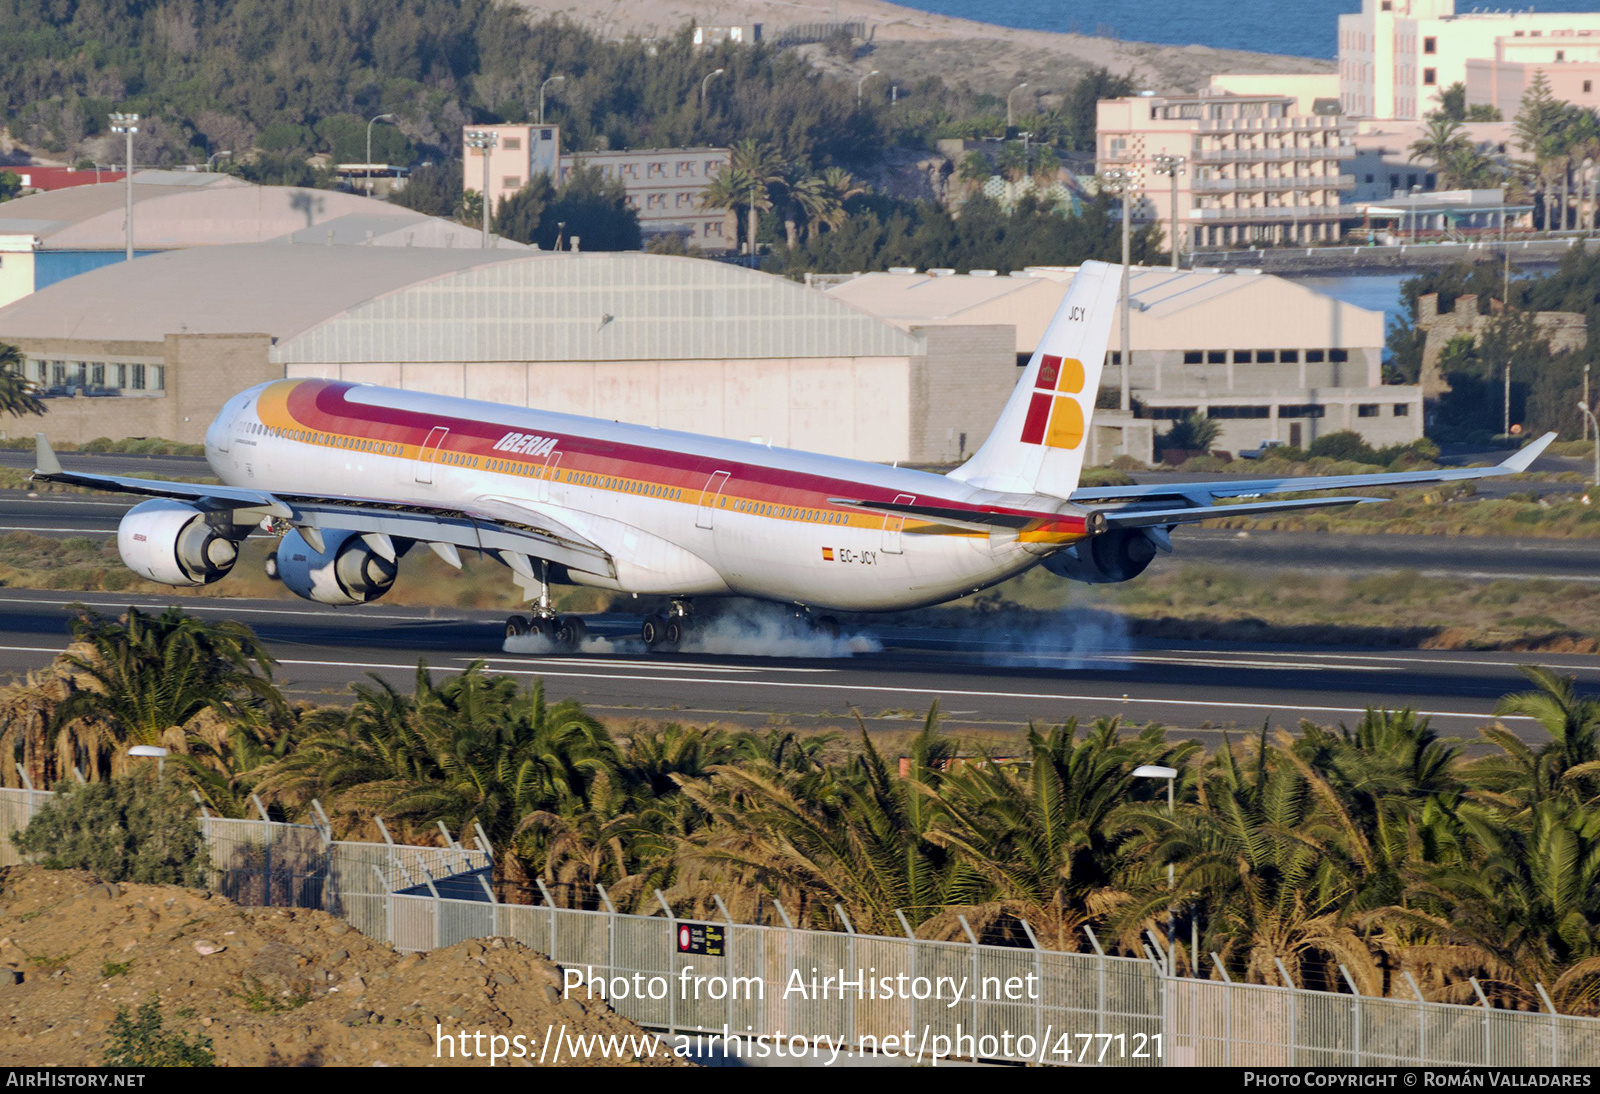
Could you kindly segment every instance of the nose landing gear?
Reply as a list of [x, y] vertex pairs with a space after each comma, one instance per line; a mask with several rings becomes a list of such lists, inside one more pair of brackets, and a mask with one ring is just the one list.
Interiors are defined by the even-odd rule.
[[553, 647], [553, 652], [572, 652], [580, 647], [587, 632], [585, 621], [577, 615], [560, 615], [553, 609], [550, 596], [547, 564], [539, 560], [537, 574], [540, 590], [532, 616], [512, 615], [505, 622], [505, 635], [507, 639], [533, 635], [543, 639]]

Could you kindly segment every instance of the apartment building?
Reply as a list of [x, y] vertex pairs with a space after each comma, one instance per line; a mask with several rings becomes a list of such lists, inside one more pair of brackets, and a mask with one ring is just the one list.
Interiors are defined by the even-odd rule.
[[[463, 190], [479, 193], [485, 192], [484, 157], [488, 156], [488, 182], [486, 191], [492, 211], [505, 198], [523, 188], [533, 176], [544, 173], [557, 178], [560, 168], [559, 127], [553, 125], [505, 124], [464, 127]], [[493, 134], [494, 145], [486, 150], [472, 147], [466, 143], [466, 134], [476, 131]]]
[[[1256, 243], [1299, 243], [1339, 239], [1342, 193], [1355, 184], [1339, 163], [1353, 154], [1347, 122], [1336, 114], [1304, 113], [1295, 94], [1234, 94], [1206, 92], [1190, 96], [1140, 95], [1098, 103], [1097, 171], [1130, 166], [1137, 175], [1134, 221], [1158, 221], [1166, 238], [1186, 250]], [[1184, 158], [1174, 197], [1170, 178], [1155, 173], [1162, 156]]]
[[729, 250], [736, 246], [736, 225], [732, 211], [705, 209], [701, 200], [709, 181], [729, 163], [730, 153], [726, 148], [675, 148], [571, 153], [560, 157], [563, 175], [580, 164], [600, 170], [607, 177], [621, 181], [633, 206], [638, 210], [642, 234], [647, 242], [657, 236], [676, 234], [691, 248], [714, 252]]
[[[1340, 101], [1347, 115], [1415, 120], [1434, 108], [1439, 91], [1457, 82], [1469, 84], [1469, 64], [1501, 58], [1505, 80], [1531, 72], [1526, 66], [1570, 63], [1595, 63], [1586, 46], [1600, 39], [1600, 13], [1569, 13], [1525, 11], [1474, 11], [1457, 14], [1455, 0], [1362, 0], [1361, 12], [1339, 16], [1339, 57]], [[1510, 102], [1512, 108], [1500, 107], [1508, 117], [1515, 111], [1515, 99], [1496, 90], [1474, 98], [1469, 92], [1469, 102]], [[1575, 75], [1578, 87], [1595, 76]]]
[[1467, 60], [1465, 80], [1468, 104], [1487, 104], [1496, 107], [1507, 120], [1515, 117], [1523, 95], [1538, 73], [1544, 74], [1554, 98], [1590, 109], [1600, 108], [1600, 30], [1580, 30], [1546, 36], [1499, 38], [1494, 43], [1494, 56]]

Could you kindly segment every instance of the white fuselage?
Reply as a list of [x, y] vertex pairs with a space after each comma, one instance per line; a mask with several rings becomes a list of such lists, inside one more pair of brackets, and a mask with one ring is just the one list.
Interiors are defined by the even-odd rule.
[[293, 380], [256, 386], [229, 400], [206, 435], [207, 459], [223, 482], [290, 497], [339, 497], [464, 512], [503, 521], [565, 528], [605, 550], [615, 562], [616, 577], [570, 569], [567, 581], [633, 593], [676, 596], [738, 595], [845, 611], [890, 610], [946, 601], [1016, 575], [1068, 540], [1005, 528], [963, 530], [851, 507], [829, 499], [850, 498], [967, 508], [1005, 506], [1060, 512], [1060, 499], [993, 494], [934, 474], [697, 435], [436, 395], [319, 380]]

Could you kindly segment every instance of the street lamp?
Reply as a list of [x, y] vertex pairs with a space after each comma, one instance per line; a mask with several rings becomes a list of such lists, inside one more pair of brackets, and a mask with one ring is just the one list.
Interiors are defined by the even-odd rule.
[[563, 75], [558, 75], [545, 79], [540, 86], [538, 116], [539, 124], [543, 125], [545, 121], [545, 89], [549, 84], [557, 82], [564, 82], [567, 78]]
[[1576, 404], [1585, 416], [1587, 425], [1592, 426], [1595, 430], [1595, 486], [1600, 489], [1600, 421], [1597, 421], [1595, 416], [1586, 403], [1581, 402]]
[[857, 92], [858, 108], [861, 104], [863, 99], [863, 91], [864, 83], [869, 80], [874, 76], [879, 75], [879, 70], [873, 70], [859, 79], [857, 85]]
[[218, 159], [222, 157], [232, 157], [233, 154], [231, 150], [217, 151], [209, 156], [206, 163], [206, 170], [209, 174], [212, 170], [212, 164]]
[[130, 748], [128, 753], [131, 757], [156, 759], [158, 770], [158, 779], [162, 776], [164, 769], [164, 760], [170, 751], [164, 747], [151, 745], [135, 745]]
[[1006, 97], [1007, 113], [1006, 125], [1009, 131], [1013, 123], [1013, 119], [1012, 98], [1016, 91], [1022, 90], [1030, 86], [1026, 81], [1011, 89]]
[[1130, 229], [1132, 216], [1131, 201], [1133, 191], [1139, 187], [1139, 170], [1131, 166], [1113, 166], [1100, 175], [1101, 185], [1111, 192], [1120, 194], [1122, 199], [1122, 218], [1121, 229], [1122, 263], [1120, 298], [1121, 316], [1119, 361], [1120, 369], [1120, 410], [1131, 413], [1130, 306], [1129, 274], [1131, 262], [1131, 242]]
[[138, 124], [141, 116], [136, 113], [111, 113], [111, 132], [126, 135], [125, 189], [125, 256], [130, 262], [134, 256], [133, 197], [133, 135], [139, 131]]
[[1163, 153], [1158, 153], [1154, 158], [1154, 170], [1156, 174], [1169, 177], [1171, 181], [1171, 267], [1176, 270], [1180, 267], [1180, 232], [1178, 218], [1178, 177], [1184, 173], [1185, 156]]
[[706, 75], [701, 82], [700, 93], [700, 104], [703, 110], [706, 101], [707, 93], [707, 86], [710, 80], [715, 77], [725, 73], [725, 69], [718, 68]]
[[490, 158], [492, 150], [498, 146], [498, 135], [495, 131], [481, 130], [468, 130], [464, 136], [464, 142], [468, 148], [479, 149], [483, 160], [483, 184], [481, 193], [482, 205], [482, 232], [481, 247], [487, 250], [489, 246], [489, 202]]
[[365, 162], [366, 174], [366, 196], [372, 197], [372, 131], [374, 124], [381, 120], [393, 120], [396, 116], [390, 112], [373, 117], [367, 124], [366, 133], [366, 158]]
[[[1161, 765], [1140, 765], [1131, 773], [1134, 778], [1166, 779], [1168, 783], [1167, 791], [1169, 811], [1169, 815], [1175, 818], [1175, 780], [1179, 772], [1173, 767]], [[1174, 910], [1169, 903], [1167, 939], [1168, 977], [1175, 975], [1175, 919]], [[1174, 865], [1169, 862], [1167, 869], [1167, 878], [1169, 892], [1175, 888], [1175, 876]]]

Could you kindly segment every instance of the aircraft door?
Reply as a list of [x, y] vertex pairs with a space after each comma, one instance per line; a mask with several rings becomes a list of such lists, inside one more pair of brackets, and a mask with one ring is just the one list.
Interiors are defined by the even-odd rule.
[[433, 484], [433, 464], [437, 457], [438, 450], [449, 431], [447, 427], [436, 426], [429, 433], [419, 453], [415, 466], [415, 482], [422, 484]]
[[538, 500], [543, 503], [549, 502], [552, 496], [551, 481], [558, 477], [562, 454], [559, 450], [552, 450], [548, 456], [541, 470], [538, 493]]
[[696, 527], [703, 529], [712, 529], [714, 525], [714, 515], [716, 507], [720, 504], [722, 492], [731, 473], [719, 469], [709, 477], [701, 493], [701, 499], [696, 518]]
[[[884, 517], [882, 551], [888, 554], [903, 554], [901, 538], [905, 516], [889, 514]], [[896, 496], [895, 503], [901, 505], [914, 503], [915, 495], [901, 494]]]

